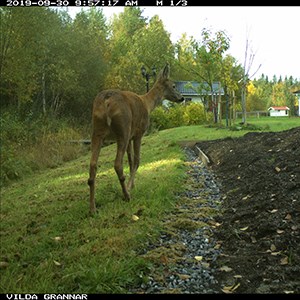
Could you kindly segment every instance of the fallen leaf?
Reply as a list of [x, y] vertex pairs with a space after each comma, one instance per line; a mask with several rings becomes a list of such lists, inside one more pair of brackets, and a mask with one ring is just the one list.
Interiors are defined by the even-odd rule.
[[285, 231], [283, 230], [277, 229], [277, 231], [275, 231], [279, 234], [281, 234]]
[[232, 294], [233, 293], [229, 290], [223, 289], [221, 289], [224, 293], [228, 294]]
[[287, 294], [293, 294], [295, 292], [290, 290], [285, 290], [284, 293]]
[[238, 283], [238, 284], [230, 286], [227, 286], [223, 287], [222, 291], [225, 293], [231, 293], [235, 291], [240, 285], [240, 283]]
[[178, 274], [179, 278], [183, 280], [189, 279], [191, 276], [190, 275], [182, 274]]
[[282, 253], [280, 252], [282, 251], [277, 251], [279, 252], [271, 252], [271, 255], [276, 256]]
[[248, 225], [247, 227], [240, 228], [241, 231], [246, 231], [248, 229]]
[[288, 213], [285, 218], [287, 220], [291, 220], [292, 218], [290, 214]]
[[242, 278], [242, 275], [234, 275], [233, 277], [239, 279], [237, 278]]
[[214, 249], [220, 249], [221, 248], [221, 244], [219, 243], [217, 243], [214, 247]]
[[132, 215], [132, 220], [134, 221], [138, 221], [139, 219], [140, 218], [136, 215]]
[[270, 247], [270, 248], [272, 252], [276, 250], [276, 247], [273, 243]]
[[276, 166], [275, 169], [278, 173], [279, 172], [282, 170], [280, 168]]
[[53, 241], [57, 241], [57, 242], [62, 240], [62, 237], [58, 236], [51, 239], [55, 240]]
[[255, 237], [251, 237], [251, 241], [252, 243], [256, 243], [257, 241]]
[[287, 256], [283, 258], [280, 260], [280, 265], [287, 265], [288, 263], [288, 257]]
[[233, 287], [232, 291], [235, 291], [240, 285], [240, 283], [239, 283]]
[[61, 266], [61, 263], [57, 261], [53, 260], [54, 264], [57, 266]]
[[197, 261], [201, 261], [203, 258], [203, 256], [196, 256], [194, 257]]
[[232, 293], [231, 288], [232, 290], [233, 286], [224, 286], [223, 289], [221, 289], [224, 293], [231, 294]]
[[210, 264], [206, 262], [203, 262], [201, 263], [204, 268], [209, 268], [210, 266]]
[[294, 225], [290, 227], [292, 228], [291, 229], [294, 231], [295, 231], [299, 228], [295, 225]]
[[232, 271], [232, 268], [231, 268], [227, 266], [223, 266], [218, 269], [221, 271], [228, 272]]
[[278, 211], [278, 209], [274, 209], [268, 212], [273, 213], [274, 213]]

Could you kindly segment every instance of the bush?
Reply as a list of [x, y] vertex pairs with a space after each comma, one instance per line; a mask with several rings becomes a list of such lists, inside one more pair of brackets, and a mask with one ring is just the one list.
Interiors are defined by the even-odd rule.
[[188, 106], [187, 104], [184, 115], [184, 120], [186, 125], [197, 125], [204, 124], [208, 121], [206, 117], [207, 117], [207, 114], [203, 106], [203, 105], [196, 103], [190, 103]]
[[88, 150], [84, 145], [70, 143], [70, 140], [77, 140], [81, 139], [81, 135], [78, 129], [71, 128], [68, 122], [56, 119], [43, 118], [22, 120], [13, 113], [6, 112], [2, 115], [0, 120], [1, 130], [0, 148], [1, 160], [0, 186], [7, 185], [10, 181], [22, 178], [36, 170], [42, 170], [51, 167], [55, 167], [65, 162], [76, 158]]
[[183, 126], [192, 125], [200, 125], [212, 122], [213, 118], [212, 113], [206, 112], [202, 104], [198, 103], [190, 103], [186, 105], [173, 104], [168, 107], [160, 106], [155, 109], [152, 113], [150, 117], [150, 131], [159, 130]]
[[156, 108], [155, 108], [150, 117], [150, 132], [157, 130], [161, 130], [165, 129], [170, 128], [170, 122], [168, 117], [166, 108], [162, 107], [164, 106], [160, 106]]

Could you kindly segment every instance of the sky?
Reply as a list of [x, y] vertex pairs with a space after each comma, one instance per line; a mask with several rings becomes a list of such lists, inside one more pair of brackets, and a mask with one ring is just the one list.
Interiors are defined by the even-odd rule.
[[[141, 7], [143, 11], [143, 16], [150, 18], [157, 14], [163, 22], [166, 31], [170, 33], [171, 39], [173, 43], [177, 42], [184, 32], [188, 37], [192, 37], [199, 41], [201, 40], [201, 33], [203, 28], [208, 28], [215, 32], [221, 30], [225, 32], [230, 39], [230, 48], [226, 53], [230, 54], [236, 58], [240, 64], [244, 65], [246, 44], [246, 39], [249, 42], [251, 53], [255, 55], [249, 74], [252, 78], [259, 78], [262, 74], [267, 75], [271, 80], [275, 74], [278, 80], [280, 75], [284, 79], [285, 76], [292, 76], [300, 81], [300, 6], [196, 6], [174, 7], [169, 6], [157, 7], [153, 6], [149, 7]], [[108, 20], [115, 14], [118, 14], [123, 11], [124, 7], [103, 7], [103, 11]], [[82, 8], [69, 7], [69, 13], [73, 15]]]

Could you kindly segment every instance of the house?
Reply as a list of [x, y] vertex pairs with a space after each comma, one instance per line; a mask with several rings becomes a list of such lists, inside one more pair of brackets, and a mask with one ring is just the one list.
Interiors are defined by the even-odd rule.
[[290, 111], [289, 107], [285, 106], [272, 106], [268, 109], [270, 116], [278, 117], [281, 116], [289, 116], [289, 109]]
[[[185, 102], [193, 101], [194, 102], [198, 102], [202, 103], [203, 97], [206, 96], [211, 96], [211, 90], [209, 84], [206, 82], [200, 83], [193, 81], [174, 81], [177, 90], [182, 94], [185, 99]], [[224, 95], [224, 91], [219, 82], [214, 82], [212, 86], [214, 95], [220, 95], [218, 94]]]

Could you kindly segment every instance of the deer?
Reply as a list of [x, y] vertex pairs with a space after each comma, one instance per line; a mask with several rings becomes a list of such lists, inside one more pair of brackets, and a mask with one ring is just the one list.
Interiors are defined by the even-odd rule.
[[[123, 194], [124, 201], [129, 201], [131, 197], [130, 192], [134, 185], [134, 179], [140, 163], [140, 152], [142, 139], [148, 128], [150, 121], [150, 114], [156, 106], [160, 105], [164, 99], [177, 103], [184, 101], [184, 97], [176, 90], [175, 85], [169, 78], [170, 74], [170, 67], [168, 62], [160, 72], [152, 88], [146, 94], [140, 95], [130, 91], [124, 91], [117, 89], [110, 89], [100, 92], [93, 101], [92, 118], [91, 153], [88, 184], [90, 189], [90, 214], [96, 213], [95, 194], [95, 182], [98, 160], [101, 148], [105, 140], [111, 140], [116, 142], [117, 148], [114, 166]], [[125, 152], [127, 152], [130, 176], [127, 185], [125, 183], [125, 177], [123, 167], [123, 163]]]

